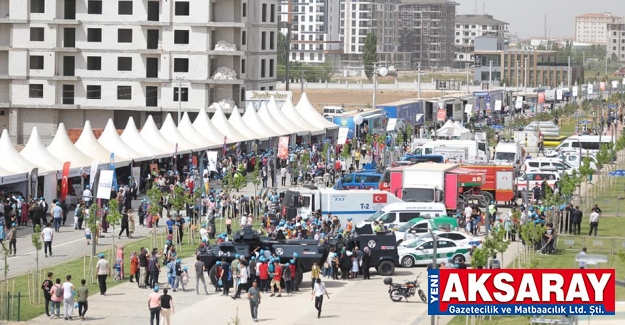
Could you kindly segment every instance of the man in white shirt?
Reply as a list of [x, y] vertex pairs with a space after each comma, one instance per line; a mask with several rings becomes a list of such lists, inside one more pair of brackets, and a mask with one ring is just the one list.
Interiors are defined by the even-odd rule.
[[589, 221], [590, 227], [589, 235], [590, 237], [593, 233], [594, 230], [594, 236], [597, 236], [598, 225], [600, 217], [600, 215], [597, 210], [594, 207], [589, 217]]
[[50, 223], [47, 223], [45, 227], [41, 232], [41, 236], [44, 242], [44, 250], [45, 256], [47, 259], [48, 255], [52, 256], [52, 243], [54, 231], [50, 227]]
[[202, 224], [200, 231], [201, 240], [204, 242], [204, 241], [208, 242], [208, 234], [209, 234], [207, 229], [206, 228], [206, 224]]
[[242, 290], [244, 290], [248, 291], [247, 282], [248, 282], [249, 274], [248, 263], [244, 260], [240, 260], [238, 266], [240, 270], [239, 269], [239, 273], [237, 276], [238, 280], [240, 281], [237, 287], [237, 289], [236, 294], [232, 297], [231, 297], [234, 301], [238, 298], [240, 298], [240, 294]]
[[[584, 258], [587, 254], [587, 248], [585, 247], [583, 247], [581, 252], [577, 255], [581, 258]], [[579, 268], [581, 269], [585, 269], [586, 267], [586, 261], [580, 261], [579, 264]]]
[[328, 292], [327, 292], [325, 284], [322, 282], [320, 278], [317, 278], [316, 282], [313, 289], [311, 293], [311, 300], [312, 300], [314, 296], [315, 302], [315, 308], [316, 308], [318, 312], [318, 316], [316, 317], [320, 318], [322, 307], [324, 293], [326, 295], [329, 300], [330, 298]]
[[74, 307], [73, 292], [75, 289], [74, 285], [70, 282], [71, 280], [71, 275], [67, 275], [66, 280], [62, 285], [63, 291], [63, 298], [64, 310], [65, 320], [73, 320], [72, 317]]
[[88, 184], [87, 186], [86, 184], [85, 189], [82, 194], [82, 198], [85, 203], [85, 206], [89, 207], [90, 205], [92, 193], [90, 190], [90, 188]]
[[241, 213], [240, 222], [240, 224], [241, 228], [245, 227], [247, 223], [247, 216], [243, 213]]

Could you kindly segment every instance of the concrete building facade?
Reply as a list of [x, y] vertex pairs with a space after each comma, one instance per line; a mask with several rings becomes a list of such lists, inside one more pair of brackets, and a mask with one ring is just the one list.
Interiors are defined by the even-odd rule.
[[606, 12], [604, 13], [589, 13], [578, 16], [575, 19], [575, 41], [585, 43], [597, 44], [604, 45], [608, 38], [608, 31], [607, 24], [618, 24], [622, 23], [622, 18], [614, 16], [610, 13]]
[[67, 128], [81, 128], [88, 119], [95, 128], [103, 127], [109, 118], [113, 118], [118, 128], [123, 128], [129, 116], [133, 116], [141, 126], [147, 115], [153, 115], [158, 124], [168, 112], [176, 112], [180, 104], [183, 111], [195, 112], [219, 100], [231, 99], [240, 106], [244, 104], [246, 90], [272, 90], [275, 86], [276, 72], [278, 0], [264, 0], [161, 1], [155, 0], [101, 1], [97, 0], [0, 0], [0, 28], [0, 112], [0, 126], [8, 128], [13, 141], [23, 144], [28, 138], [33, 126], [37, 126], [44, 141], [50, 141], [59, 122], [65, 123]]
[[625, 24], [607, 24], [607, 30], [608, 38], [606, 46], [607, 54], [609, 58], [614, 58], [621, 62], [625, 62]]
[[509, 37], [509, 24], [505, 22], [495, 19], [490, 15], [466, 14], [468, 15], [457, 15], [455, 19], [455, 38], [454, 42], [455, 48], [455, 65], [459, 68], [464, 68], [466, 63], [472, 63], [474, 60], [470, 53], [474, 51], [476, 37], [491, 35], [507, 40]]

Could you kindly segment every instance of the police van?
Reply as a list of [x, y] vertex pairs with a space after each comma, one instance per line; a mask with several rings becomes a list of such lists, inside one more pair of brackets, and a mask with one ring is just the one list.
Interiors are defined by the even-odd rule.
[[394, 229], [400, 227], [405, 223], [416, 218], [425, 217], [435, 218], [437, 217], [446, 216], [446, 206], [442, 203], [404, 202], [389, 204], [374, 214], [362, 221], [356, 224], [356, 233], [361, 234], [372, 233], [372, 223], [382, 221], [386, 229]]

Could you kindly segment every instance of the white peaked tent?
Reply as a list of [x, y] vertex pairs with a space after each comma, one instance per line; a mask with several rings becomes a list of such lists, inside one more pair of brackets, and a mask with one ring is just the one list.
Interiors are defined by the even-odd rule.
[[21, 150], [20, 155], [32, 163], [55, 171], [62, 170], [64, 163], [59, 160], [50, 153], [43, 144], [39, 136], [37, 127], [33, 127], [30, 137], [25, 147]]
[[[222, 133], [228, 138], [229, 143], [231, 138], [237, 142], [241, 142], [250, 140], [253, 138], [246, 137], [230, 124], [226, 118], [223, 112], [222, 106], [217, 104], [216, 107], [215, 112], [211, 120], [212, 124]], [[236, 107], [233, 109], [237, 109]]]
[[147, 157], [141, 153], [134, 150], [129, 146], [121, 139], [119, 135], [112, 119], [109, 119], [103, 131], [98, 140], [98, 141], [103, 147], [109, 151], [114, 152], [117, 157], [118, 153], [120, 156], [127, 157], [133, 160], [144, 160], [152, 157]]
[[180, 154], [188, 153], [195, 150], [206, 148], [199, 144], [194, 143], [185, 138], [178, 130], [173, 120], [172, 114], [168, 113], [166, 118], [161, 127], [160, 132], [162, 136], [170, 142], [177, 144], [178, 148], [177, 152]]
[[312, 105], [307, 97], [306, 93], [302, 93], [301, 97], [296, 107], [297, 112], [305, 119], [315, 126], [324, 128], [325, 129], [335, 129], [339, 126], [327, 120], [320, 114], [317, 111]]
[[[260, 133], [256, 133], [260, 131], [259, 130], [249, 126], [245, 124], [240, 114], [238, 109], [233, 109], [228, 121], [232, 126], [245, 136], [251, 139], [266, 140], [268, 137]], [[250, 109], [249, 106], [248, 104], [248, 109]], [[253, 106], [251, 109], [254, 110]]]
[[268, 127], [276, 132], [280, 136], [293, 134], [293, 133], [281, 126], [279, 122], [274, 119], [270, 114], [266, 104], [262, 101], [260, 108], [257, 113], [263, 123]]
[[140, 153], [145, 157], [154, 158], [161, 158], [166, 157], [172, 155], [166, 151], [156, 147], [151, 144], [142, 137], [136, 127], [133, 117], [130, 117], [128, 121], [125, 129], [120, 137], [122, 141], [136, 151]]
[[[201, 108], [198, 115], [193, 123], [194, 128], [204, 137], [210, 140], [213, 140], [223, 145], [225, 135], [218, 130], [212, 123], [207, 114], [205, 109]], [[231, 139], [227, 139], [227, 143], [231, 143], [236, 142]]]
[[285, 116], [282, 112], [278, 107], [274, 96], [272, 96], [267, 104], [267, 109], [269, 113], [273, 118], [274, 120], [278, 121], [283, 128], [287, 130], [290, 134], [305, 135], [310, 133], [310, 130], [307, 130], [299, 126]]
[[[57, 132], [52, 142], [48, 145], [47, 149], [50, 154], [62, 162], [71, 161], [71, 168], [78, 167], [90, 167], [93, 159], [80, 151], [70, 140], [66, 130], [64, 124], [60, 123], [58, 127]], [[102, 162], [110, 161], [108, 159]]]
[[[97, 140], [94, 134], [90, 121], [86, 121], [85, 125], [79, 138], [75, 144], [76, 148], [85, 154], [93, 159], [97, 159], [101, 164], [103, 164], [110, 161], [111, 152], [102, 146]], [[121, 166], [130, 160], [126, 157], [122, 156], [115, 153], [114, 158], [116, 167]]]
[[252, 103], [248, 103], [246, 111], [242, 118], [242, 119], [248, 127], [258, 133], [259, 133], [268, 138], [277, 136], [281, 135], [277, 131], [270, 128], [262, 121], [258, 115], [256, 110]]
[[140, 135], [144, 140], [160, 150], [166, 152], [170, 157], [175, 151], [175, 144], [167, 140], [159, 131], [151, 115], [147, 118], [146, 122], [141, 130]]
[[295, 107], [292, 102], [291, 99], [287, 99], [281, 109], [282, 113], [293, 123], [298, 125], [302, 129], [310, 131], [312, 135], [317, 135], [325, 133], [325, 129], [314, 125], [310, 123], [305, 119], [296, 111]]
[[210, 140], [206, 138], [197, 131], [191, 122], [189, 116], [187, 112], [185, 112], [178, 126], [178, 130], [180, 134], [194, 143], [202, 144], [204, 147], [211, 148], [218, 147], [220, 146], [219, 142], [215, 139], [210, 139]]
[[471, 132], [471, 131], [463, 126], [459, 121], [455, 121], [454, 124], [459, 130], [462, 130], [467, 132]]
[[2, 157], [0, 160], [0, 168], [4, 169], [8, 171], [16, 174], [25, 173], [30, 173], [33, 168], [39, 167], [40, 173], [53, 171], [53, 169], [47, 168], [43, 166], [38, 166], [30, 162], [25, 158], [19, 154], [11, 142], [9, 134], [7, 129], [4, 129], [0, 138], [0, 152], [2, 153]]
[[17, 173], [11, 172], [0, 167], [0, 177], [4, 177], [11, 176], [15, 175]]
[[460, 137], [465, 137], [469, 135], [470, 135], [470, 131], [467, 130], [454, 124], [453, 120], [448, 120], [442, 127], [435, 131], [437, 136]]

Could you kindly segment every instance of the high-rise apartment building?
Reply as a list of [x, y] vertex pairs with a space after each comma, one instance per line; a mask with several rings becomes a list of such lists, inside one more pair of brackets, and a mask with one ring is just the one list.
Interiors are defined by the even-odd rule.
[[466, 63], [473, 63], [474, 59], [471, 54], [474, 50], [474, 43], [476, 37], [491, 35], [506, 40], [509, 36], [509, 24], [505, 22], [495, 19], [490, 15], [485, 14], [481, 15], [473, 14], [468, 14], [464, 15], [457, 15], [455, 19], [455, 55], [456, 67], [460, 68], [464, 68]]
[[622, 23], [622, 18], [614, 16], [610, 13], [605, 13], [589, 13], [578, 16], [575, 19], [575, 40], [578, 42], [604, 45], [606, 43], [608, 35], [607, 30], [607, 24], [618, 24]]
[[607, 54], [609, 58], [614, 58], [621, 62], [625, 62], [625, 24], [607, 24], [607, 30], [608, 38], [606, 46]]
[[43, 140], [51, 139], [59, 122], [65, 123], [67, 128], [81, 128], [86, 120], [90, 120], [94, 127], [103, 127], [109, 118], [113, 118], [118, 127], [123, 127], [131, 115], [141, 124], [149, 113], [158, 121], [168, 112], [177, 111], [178, 107], [193, 112], [223, 99], [231, 99], [241, 107], [246, 90], [272, 90], [276, 85], [278, 0], [167, 0], [0, 0], [0, 105], [0, 126], [8, 128], [13, 139], [20, 143], [27, 140], [32, 125], [36, 123]]

